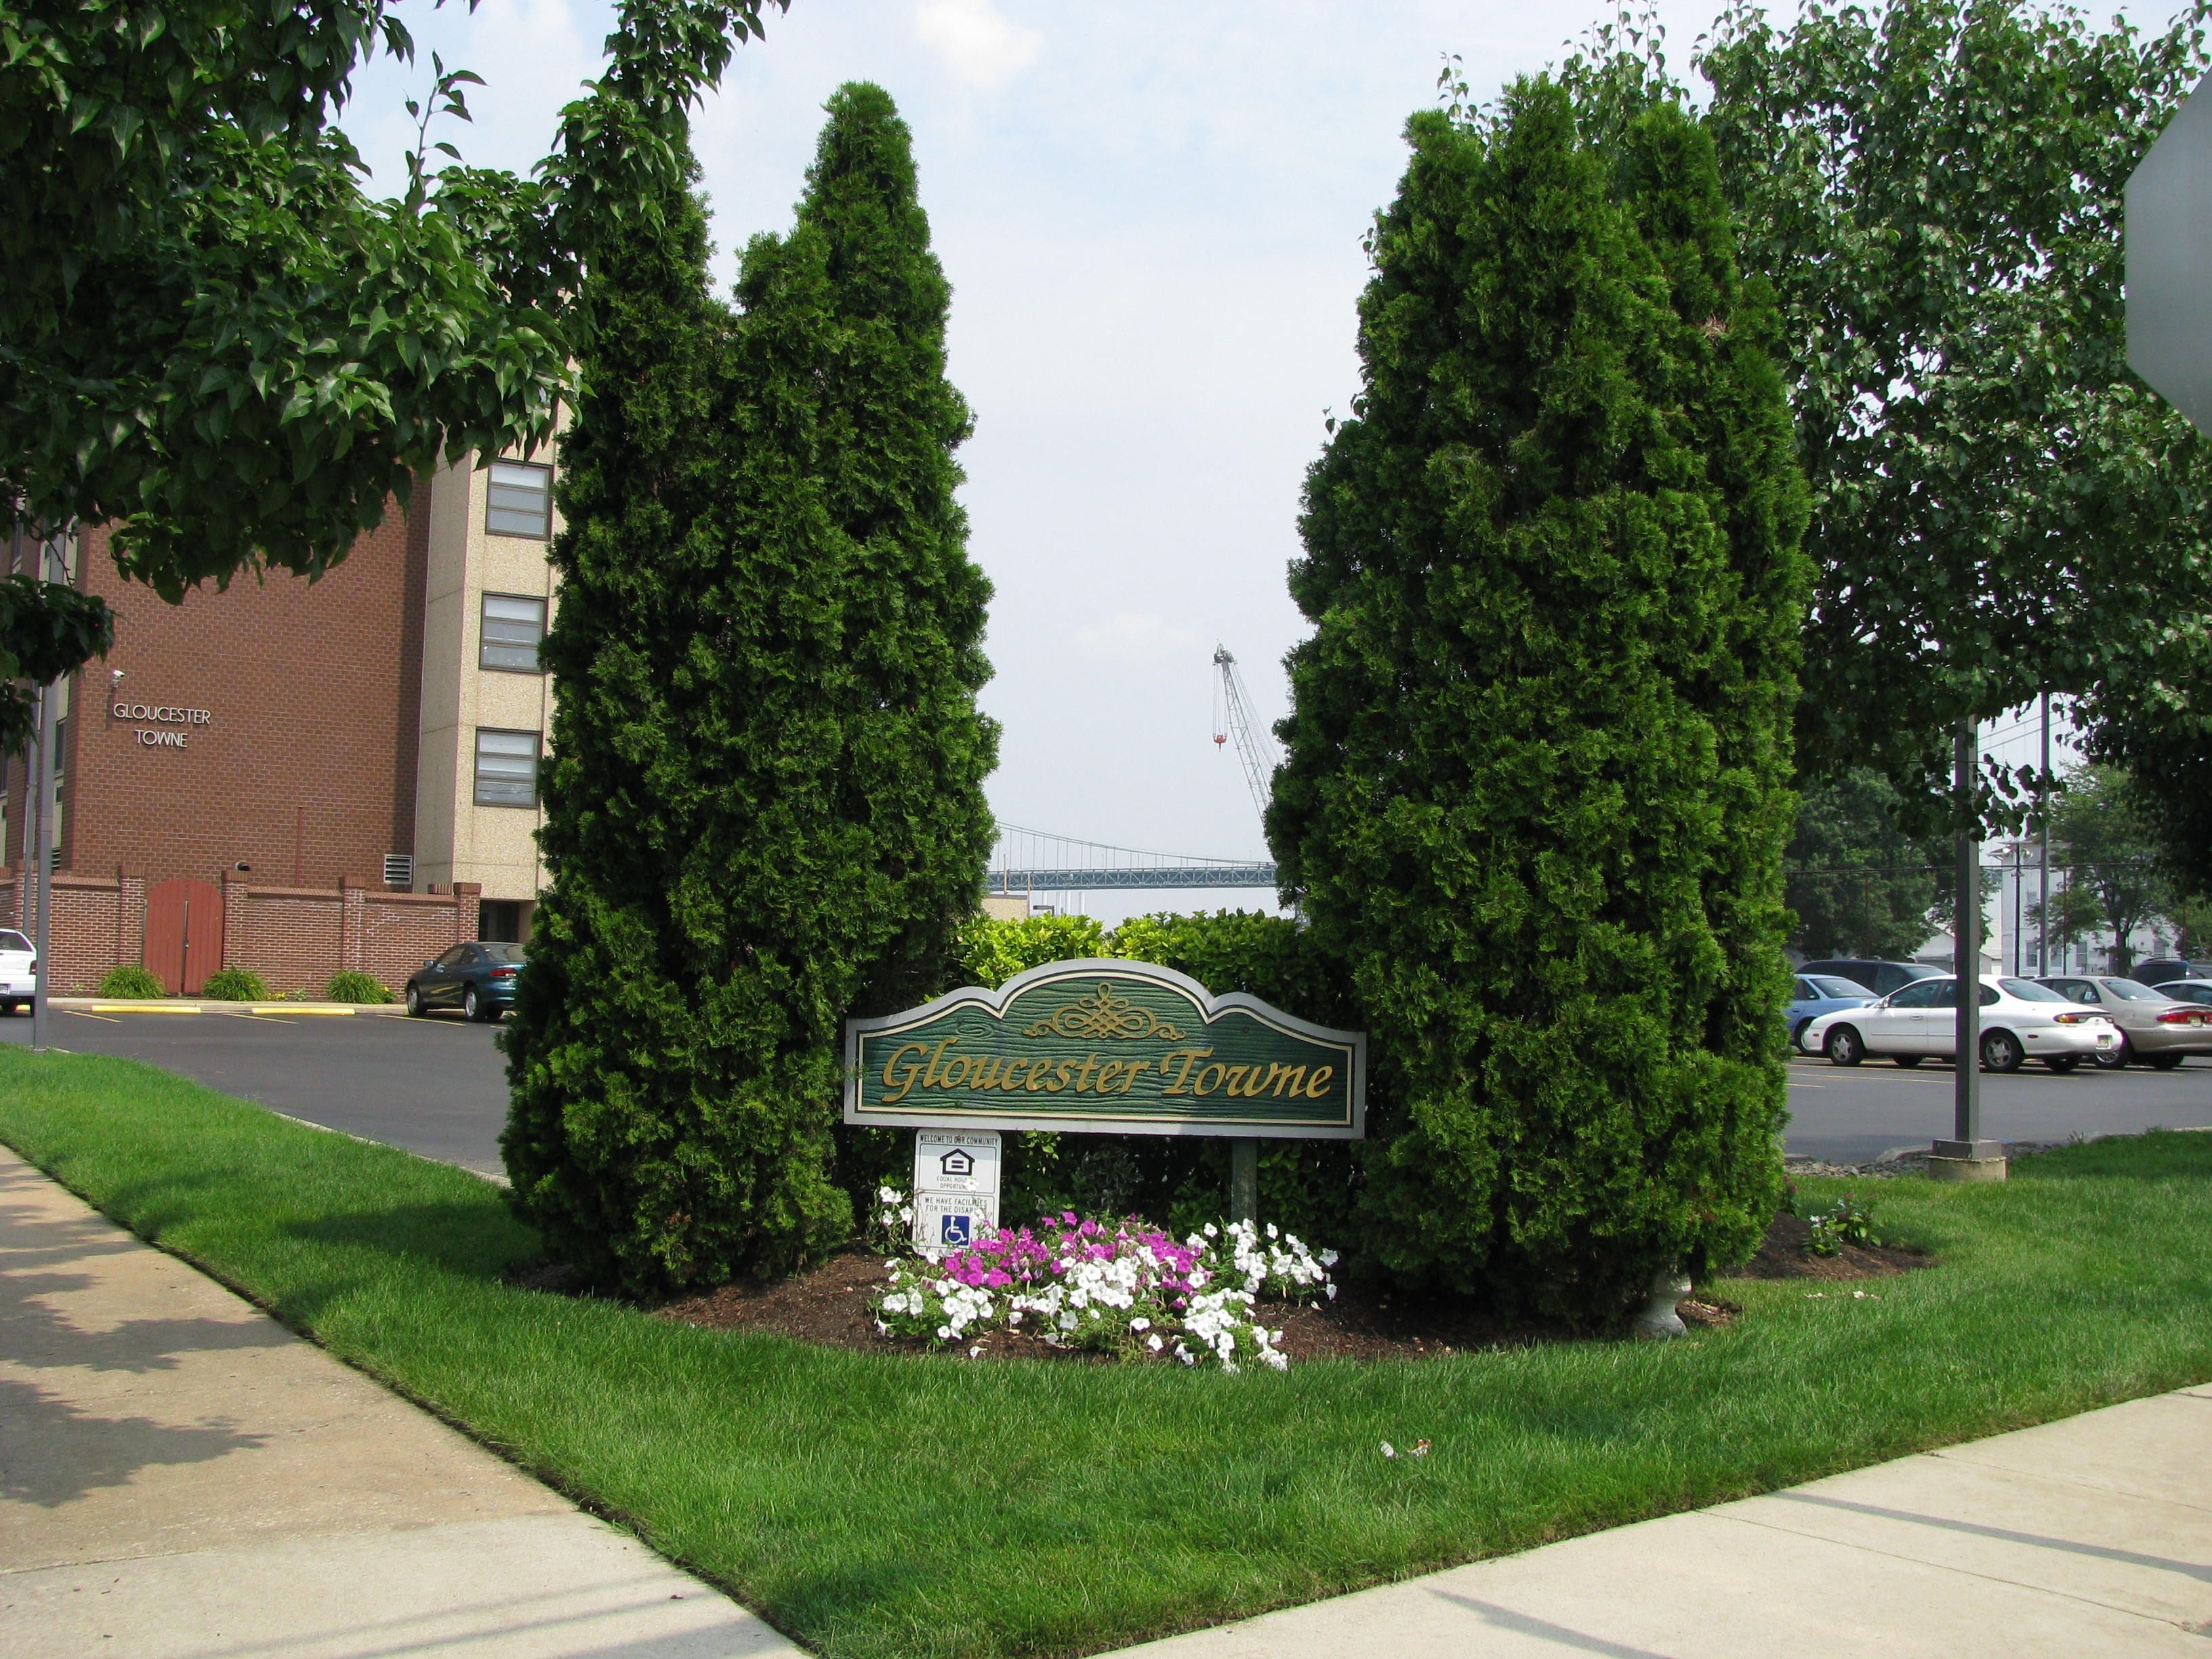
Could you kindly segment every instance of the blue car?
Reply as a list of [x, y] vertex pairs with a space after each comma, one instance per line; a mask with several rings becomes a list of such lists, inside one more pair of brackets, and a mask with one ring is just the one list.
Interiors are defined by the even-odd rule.
[[409, 977], [403, 997], [408, 1014], [420, 1017], [437, 1008], [458, 1008], [471, 1021], [497, 1022], [513, 1006], [516, 982], [526, 960], [525, 947], [511, 943], [473, 941], [456, 945]]
[[1829, 1012], [1868, 1006], [1878, 1000], [1873, 992], [1856, 981], [1836, 975], [1800, 973], [1793, 977], [1793, 1000], [1786, 1008], [1786, 1021], [1792, 1048], [1799, 1048], [1801, 1036], [1810, 1021]]

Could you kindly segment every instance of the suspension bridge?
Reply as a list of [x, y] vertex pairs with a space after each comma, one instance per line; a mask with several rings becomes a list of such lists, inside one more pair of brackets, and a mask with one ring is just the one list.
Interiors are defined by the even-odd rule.
[[[996, 896], [1120, 890], [1277, 887], [1275, 863], [1154, 852], [1086, 841], [1000, 821], [987, 890]], [[1249, 695], [1230, 651], [1219, 646], [1214, 653], [1213, 742], [1220, 747], [1234, 744], [1256, 811], [1263, 820], [1279, 757], [1265, 727], [1251, 716]]]
[[1120, 890], [1236, 887], [1273, 888], [1277, 884], [1274, 863], [1164, 853], [1090, 842], [1000, 822], [987, 890], [998, 896]]

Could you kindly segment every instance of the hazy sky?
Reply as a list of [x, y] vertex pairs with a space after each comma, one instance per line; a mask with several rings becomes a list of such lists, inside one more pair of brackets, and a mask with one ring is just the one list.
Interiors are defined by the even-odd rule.
[[[742, 49], [695, 126], [724, 283], [750, 235], [787, 227], [830, 91], [847, 79], [872, 79], [890, 89], [910, 125], [937, 249], [953, 285], [950, 372], [975, 410], [976, 434], [963, 452], [973, 554], [997, 586], [987, 648], [997, 670], [983, 701], [1005, 729], [990, 799], [1002, 820], [1107, 842], [1231, 858], [1265, 855], [1258, 818], [1234, 757], [1212, 743], [1211, 652], [1218, 641], [1237, 656], [1263, 722], [1285, 711], [1282, 656], [1303, 629], [1285, 587], [1304, 473], [1323, 442], [1325, 411], [1345, 410], [1357, 387], [1354, 303], [1367, 274], [1359, 240], [1401, 171], [1406, 116], [1434, 102], [1442, 53], [1457, 52], [1478, 97], [1548, 63], [1610, 6], [1482, 3], [1042, 3], [1041, 0], [798, 0]], [[525, 169], [548, 149], [557, 110], [598, 68], [611, 12], [589, 0], [486, 0], [475, 9], [398, 5], [421, 49], [413, 70], [381, 60], [362, 73], [344, 124], [392, 191], [412, 132], [402, 100], [428, 82], [431, 49], [485, 76], [472, 127], [440, 129], [475, 163]], [[1716, 7], [1662, 4], [1678, 66]], [[1109, 919], [1159, 900], [1094, 893], [1087, 908]], [[1261, 901], [1250, 893], [1179, 895], [1177, 906]]]

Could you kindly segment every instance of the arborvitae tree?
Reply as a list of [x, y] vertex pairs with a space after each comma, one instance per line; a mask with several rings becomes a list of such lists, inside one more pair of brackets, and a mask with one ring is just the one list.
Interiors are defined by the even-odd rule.
[[557, 690], [544, 844], [552, 882], [540, 906], [509, 1052], [514, 1103], [504, 1146], [518, 1203], [559, 1252], [599, 1280], [645, 1291], [787, 1267], [849, 1235], [851, 1206], [830, 1176], [841, 1019], [922, 969], [979, 892], [992, 830], [980, 787], [993, 759], [994, 731], [974, 708], [987, 584], [967, 560], [951, 450], [968, 431], [966, 408], [941, 377], [947, 289], [929, 252], [903, 129], [873, 88], [849, 88], [836, 100], [797, 234], [749, 250], [735, 316], [706, 297], [704, 219], [687, 196], [591, 277], [595, 341], [577, 422], [563, 449], [561, 607], [544, 653]]
[[1576, 1317], [1613, 1317], [1670, 1263], [1701, 1269], [1751, 1248], [1779, 1194], [1781, 889], [1803, 511], [1764, 293], [1737, 278], [1709, 147], [1674, 110], [1648, 115], [1610, 163], [1580, 142], [1566, 96], [1542, 80], [1513, 88], [1496, 120], [1468, 126], [1428, 113], [1409, 124], [1413, 160], [1371, 243], [1376, 275], [1360, 304], [1364, 391], [1310, 474], [1292, 593], [1317, 631], [1291, 656], [1293, 702], [1269, 824], [1274, 850], [1322, 945], [1346, 963], [1376, 1045], [1365, 1242], [1385, 1266], [1412, 1279]]

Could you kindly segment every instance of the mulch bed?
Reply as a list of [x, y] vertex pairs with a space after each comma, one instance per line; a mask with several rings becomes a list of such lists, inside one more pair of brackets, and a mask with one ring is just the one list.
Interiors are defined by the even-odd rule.
[[[1314, 1307], [1266, 1304], [1265, 1316], [1283, 1331], [1280, 1347], [1293, 1362], [1327, 1358], [1364, 1360], [1424, 1358], [1465, 1351], [1571, 1339], [1577, 1334], [1561, 1328], [1508, 1322], [1470, 1305], [1398, 1297], [1346, 1285], [1334, 1299]], [[665, 1304], [657, 1316], [702, 1328], [775, 1334], [830, 1346], [881, 1352], [889, 1346], [929, 1352], [923, 1342], [890, 1342], [876, 1333], [868, 1304], [884, 1280], [883, 1256], [857, 1249], [840, 1253], [806, 1273], [783, 1280], [733, 1285]], [[1902, 1250], [1844, 1246], [1835, 1258], [1812, 1257], [1805, 1249], [1809, 1231], [1802, 1218], [1778, 1216], [1757, 1255], [1724, 1279], [1849, 1280], [1890, 1276], [1927, 1263], [1927, 1259]], [[1055, 1348], [1029, 1334], [994, 1330], [971, 1342], [983, 1358], [1049, 1358], [1066, 1363], [1112, 1363], [1102, 1356]], [[1678, 1309], [1686, 1323], [1707, 1329], [1733, 1324], [1741, 1309], [1704, 1288]], [[535, 1273], [535, 1288], [561, 1289], [556, 1269]]]
[[1834, 1257], [1813, 1256], [1807, 1249], [1810, 1229], [1804, 1218], [1784, 1213], [1775, 1218], [1759, 1250], [1749, 1261], [1721, 1275], [1723, 1279], [1850, 1280], [1888, 1277], [1931, 1264], [1929, 1257], [1887, 1246], [1863, 1247], [1844, 1243]]

